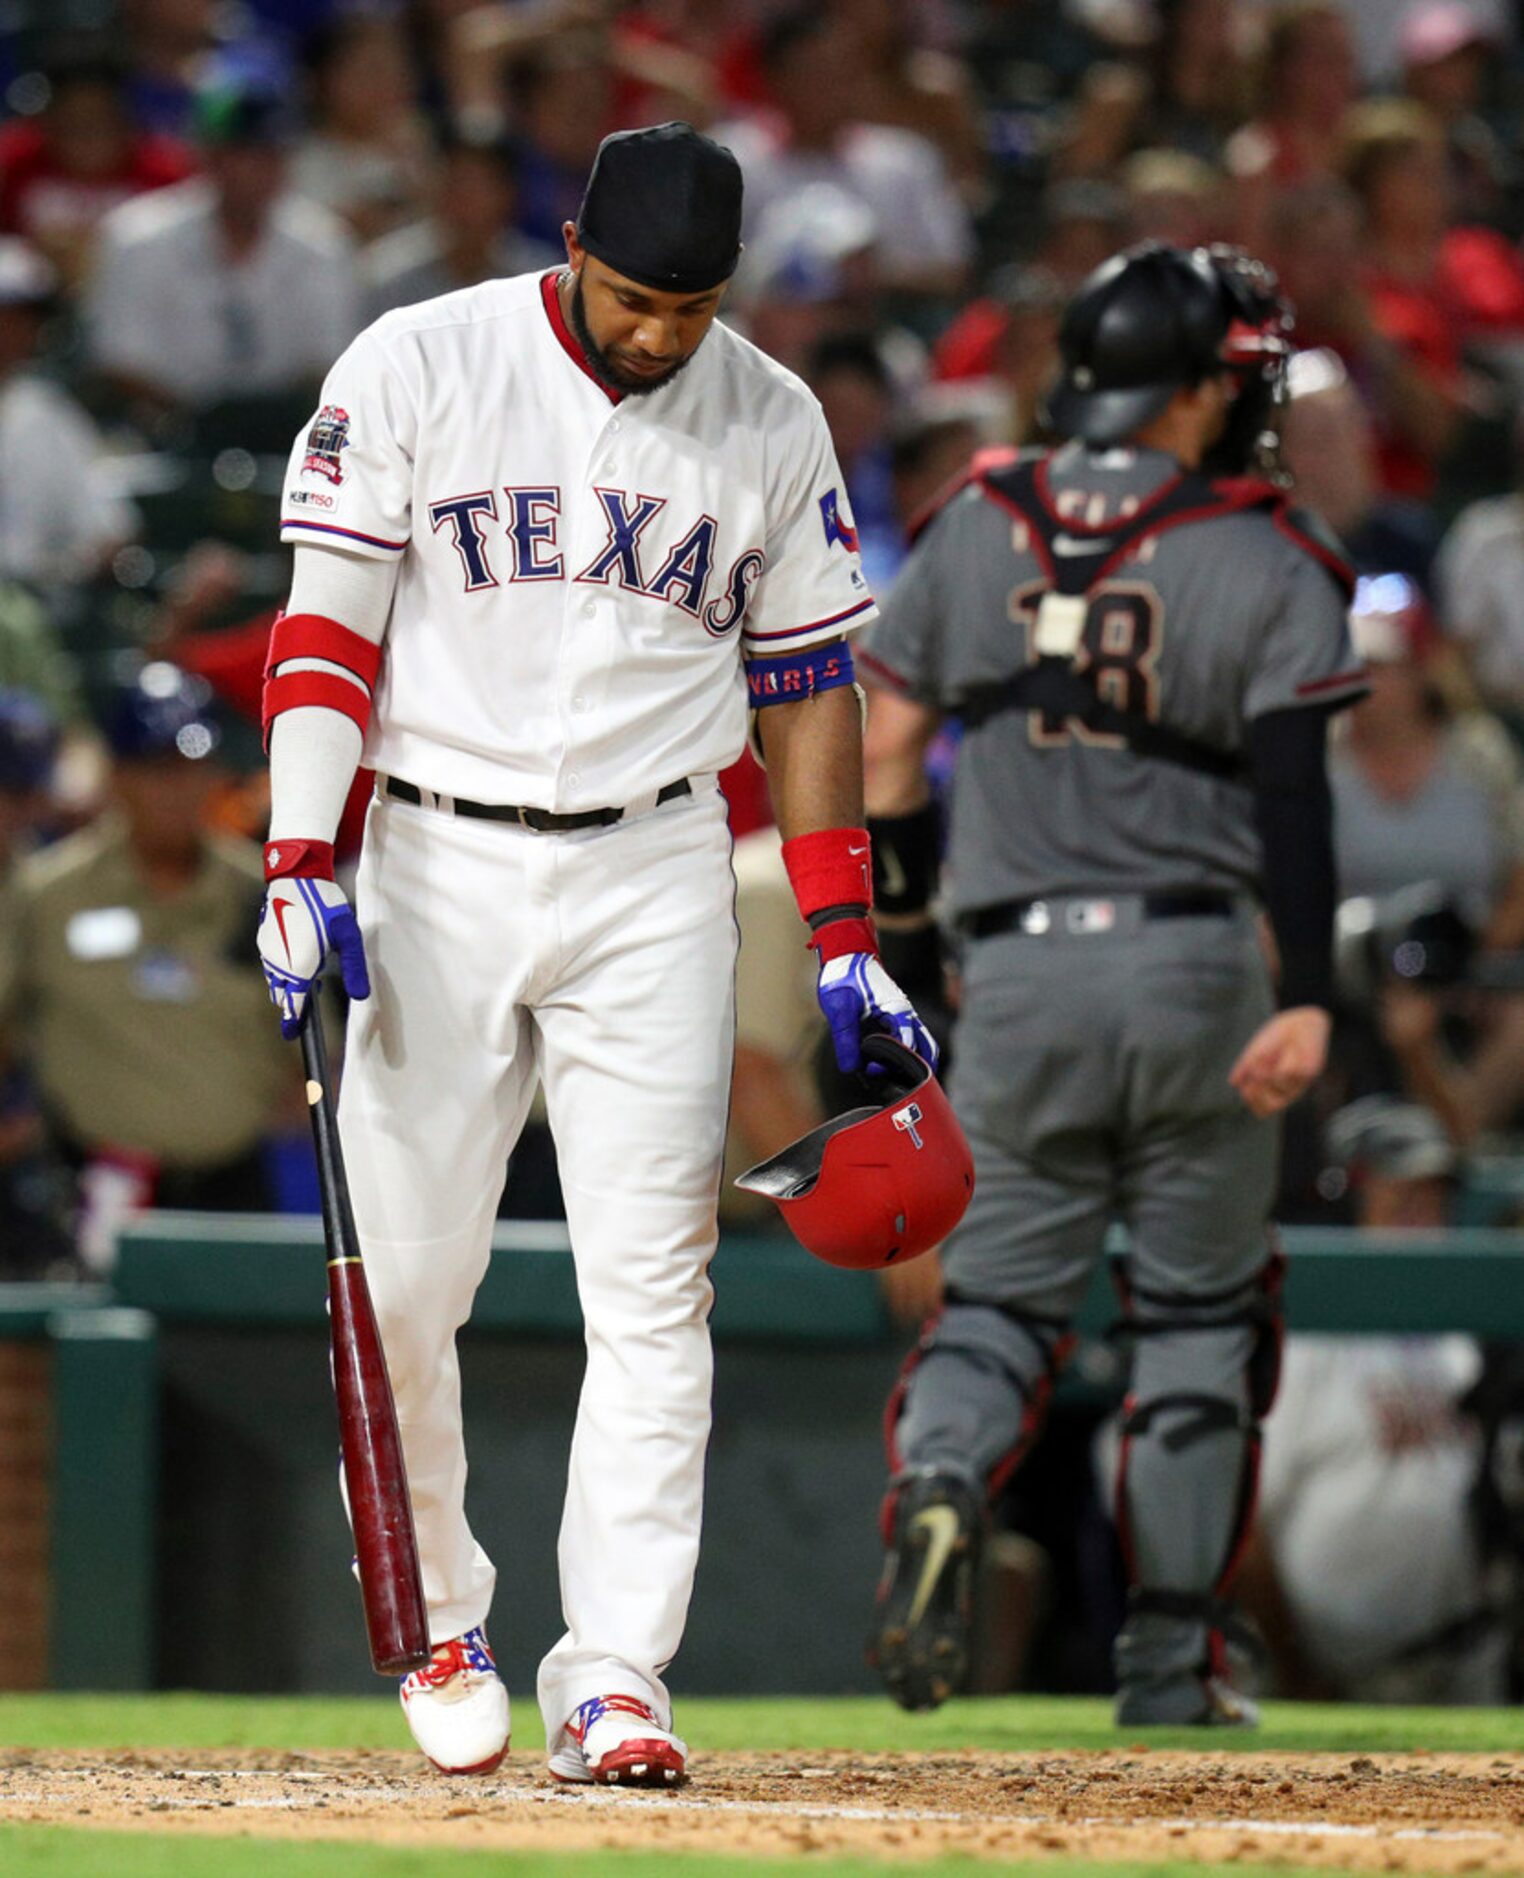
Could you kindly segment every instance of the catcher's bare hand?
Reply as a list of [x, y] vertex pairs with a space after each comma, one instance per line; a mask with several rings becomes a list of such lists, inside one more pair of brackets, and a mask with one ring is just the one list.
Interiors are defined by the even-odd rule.
[[1330, 1015], [1318, 1006], [1303, 1006], [1280, 1011], [1251, 1036], [1228, 1078], [1248, 1108], [1258, 1117], [1268, 1117], [1282, 1111], [1301, 1096], [1320, 1075], [1326, 1063], [1330, 1031]]

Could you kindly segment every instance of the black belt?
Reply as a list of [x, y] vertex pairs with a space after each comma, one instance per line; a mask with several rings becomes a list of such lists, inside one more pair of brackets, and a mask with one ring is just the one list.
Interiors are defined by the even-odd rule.
[[[1118, 899], [1140, 904], [1145, 919], [1233, 916], [1237, 902], [1232, 894], [1214, 890], [1191, 890], [1141, 895], [1061, 895], [1052, 897], [1059, 907], [1078, 909], [1111, 907]], [[970, 910], [958, 917], [958, 930], [975, 939], [1013, 932], [1037, 937], [1051, 928], [1042, 917], [1050, 903], [1039, 897], [1004, 902]], [[1052, 930], [1077, 934], [1110, 930], [1112, 921], [1081, 921], [1058, 919], [1051, 922]]]
[[[503, 804], [486, 804], [458, 797], [445, 796], [426, 805], [443, 808], [463, 817], [521, 825], [535, 832], [567, 832], [591, 827], [616, 825], [626, 813], [626, 809], [608, 807], [573, 813], [559, 814], [532, 807]], [[417, 786], [397, 777], [385, 777], [380, 784], [382, 793], [390, 799], [414, 805], [425, 805], [424, 794]], [[663, 787], [654, 798], [657, 806], [692, 793], [690, 781], [684, 778]]]

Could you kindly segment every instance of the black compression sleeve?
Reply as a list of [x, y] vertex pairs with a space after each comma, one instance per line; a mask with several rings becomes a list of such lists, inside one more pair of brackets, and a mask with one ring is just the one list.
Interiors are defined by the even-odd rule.
[[868, 816], [867, 825], [872, 844], [873, 885], [876, 904], [881, 913], [912, 916], [925, 911], [936, 890], [940, 857], [940, 816], [934, 799], [919, 808], [898, 816]]
[[1333, 932], [1337, 887], [1332, 828], [1332, 804], [1326, 761], [1327, 718], [1320, 709], [1300, 708], [1268, 713], [1248, 725], [1246, 751], [1257, 827], [1263, 848], [1263, 894], [1282, 963], [1278, 998], [1283, 1008], [1305, 1005], [1331, 1006], [1333, 991]]

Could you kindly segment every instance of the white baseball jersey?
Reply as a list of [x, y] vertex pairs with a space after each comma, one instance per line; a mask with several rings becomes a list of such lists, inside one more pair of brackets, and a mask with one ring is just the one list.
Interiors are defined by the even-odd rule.
[[1474, 1533], [1464, 1508], [1477, 1468], [1478, 1436], [1455, 1407], [1477, 1370], [1477, 1348], [1468, 1338], [1355, 1338], [1303, 1335], [1288, 1339], [1278, 1399], [1265, 1424], [1259, 1511], [1289, 1603], [1312, 1657], [1355, 1691], [1362, 1677], [1476, 1609], [1485, 1601]]
[[110, 546], [131, 538], [139, 521], [131, 504], [116, 492], [101, 438], [89, 416], [62, 388], [29, 372], [20, 372], [0, 387], [0, 575], [45, 586], [87, 578]]
[[856, 628], [874, 617], [840, 473], [819, 404], [797, 378], [718, 323], [679, 376], [653, 393], [623, 398], [593, 377], [561, 316], [554, 272], [488, 283], [386, 315], [358, 338], [328, 374], [317, 415], [292, 452], [282, 514], [284, 540], [321, 542], [401, 562], [364, 762], [440, 794], [568, 812], [623, 804], [687, 775], [722, 769], [742, 751], [748, 707], [741, 655], [799, 649]]
[[105, 219], [85, 314], [92, 362], [98, 369], [146, 378], [190, 403], [297, 390], [310, 383], [359, 326], [359, 297], [352, 244], [342, 223], [315, 204], [289, 194], [277, 201], [260, 240], [240, 261], [230, 261], [220, 232], [211, 185], [197, 178], [129, 200]]

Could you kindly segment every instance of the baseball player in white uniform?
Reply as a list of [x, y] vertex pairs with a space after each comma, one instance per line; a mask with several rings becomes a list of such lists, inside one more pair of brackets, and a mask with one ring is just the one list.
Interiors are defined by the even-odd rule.
[[[484, 1271], [505, 1164], [539, 1079], [558, 1151], [586, 1329], [587, 1357], [558, 1553], [566, 1631], [539, 1669], [551, 1771], [561, 1779], [665, 1785], [686, 1770], [663, 1674], [680, 1643], [696, 1560], [711, 1390], [709, 1282], [733, 1033], [734, 887], [718, 770], [738, 757], [754, 711], [794, 889], [820, 962], [820, 998], [847, 1069], [868, 1025], [935, 1056], [911, 1007], [877, 961], [861, 795], [860, 709], [845, 635], [873, 617], [841, 478], [818, 404], [794, 377], [714, 320], [740, 251], [741, 175], [732, 155], [683, 124], [611, 136], [600, 148], [562, 271], [496, 281], [385, 315], [340, 357], [291, 459], [281, 527], [296, 551], [289, 609], [273, 632], [266, 690], [273, 805], [259, 948], [288, 1035], [328, 952], [336, 952], [353, 1004], [339, 1115], [355, 1209], [398, 1405], [430, 1609], [433, 1663], [403, 1681], [402, 1704], [419, 1747], [444, 1772], [489, 1771], [507, 1750], [509, 1707], [484, 1635], [495, 1571], [468, 1528], [455, 1340]], [[377, 772], [352, 910], [332, 876], [331, 837], [361, 753]]]

